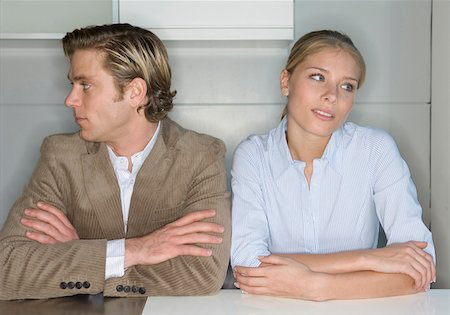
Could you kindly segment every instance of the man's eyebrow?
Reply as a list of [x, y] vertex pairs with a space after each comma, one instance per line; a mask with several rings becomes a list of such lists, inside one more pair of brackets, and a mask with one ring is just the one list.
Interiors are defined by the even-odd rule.
[[86, 76], [82, 75], [76, 76], [72, 78], [71, 78], [69, 74], [68, 73], [67, 78], [68, 80], [72, 82], [77, 81], [86, 80], [87, 78]]

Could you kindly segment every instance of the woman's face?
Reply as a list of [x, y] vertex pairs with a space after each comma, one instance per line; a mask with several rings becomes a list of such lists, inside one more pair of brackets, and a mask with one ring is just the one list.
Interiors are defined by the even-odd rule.
[[351, 55], [343, 50], [334, 48], [326, 48], [308, 57], [298, 65], [290, 75], [285, 69], [281, 75], [281, 88], [284, 95], [288, 94], [288, 103], [287, 107], [288, 119], [288, 132], [292, 131], [297, 135], [329, 138], [334, 131], [344, 123], [352, 107], [358, 85], [360, 70], [359, 66]]

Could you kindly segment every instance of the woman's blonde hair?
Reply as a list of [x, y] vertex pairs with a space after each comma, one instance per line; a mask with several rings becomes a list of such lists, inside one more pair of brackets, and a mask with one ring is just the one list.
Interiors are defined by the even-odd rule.
[[[363, 57], [350, 38], [346, 35], [337, 31], [329, 30], [321, 30], [319, 31], [314, 31], [306, 34], [299, 39], [294, 45], [291, 50], [285, 69], [291, 74], [297, 66], [303, 62], [308, 56], [315, 54], [326, 48], [334, 48], [342, 50], [346, 52], [352, 56], [359, 67], [360, 71], [357, 88], [359, 89], [362, 85], [365, 79], [366, 66]], [[284, 117], [287, 113], [287, 107], [286, 105], [281, 116]]]
[[75, 51], [85, 49], [94, 49], [104, 53], [104, 69], [112, 75], [119, 93], [118, 98], [122, 98], [125, 86], [135, 78], [141, 78], [146, 82], [148, 102], [137, 109], [144, 110], [146, 119], [151, 122], [156, 122], [164, 119], [173, 106], [173, 101], [176, 91], [170, 91], [171, 81], [171, 73], [166, 49], [160, 39], [150, 31], [127, 24], [112, 24], [110, 25], [94, 26], [78, 29], [66, 34], [62, 41], [64, 52], [67, 57], [72, 58]]

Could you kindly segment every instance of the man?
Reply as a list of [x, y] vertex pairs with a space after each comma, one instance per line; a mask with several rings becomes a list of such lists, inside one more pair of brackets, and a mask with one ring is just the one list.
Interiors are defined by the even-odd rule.
[[45, 139], [41, 148], [41, 157], [31, 178], [22, 195], [13, 206], [0, 234], [0, 299], [46, 298], [79, 294], [96, 294], [100, 292], [107, 296], [178, 295], [202, 295], [214, 293], [222, 286], [228, 266], [230, 239], [230, 203], [226, 185], [226, 172], [224, 166], [224, 144], [220, 140], [184, 129], [167, 117], [175, 92], [170, 91], [171, 74], [166, 51], [161, 41], [151, 32], [126, 24], [116, 24], [79, 29], [67, 34], [63, 39], [64, 52], [70, 61], [69, 80], [73, 87], [65, 102], [72, 109], [80, 131], [71, 135], [54, 135]]

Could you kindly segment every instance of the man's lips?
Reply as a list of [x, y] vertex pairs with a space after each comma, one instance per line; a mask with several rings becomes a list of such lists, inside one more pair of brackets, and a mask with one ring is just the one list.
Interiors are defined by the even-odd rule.
[[84, 121], [88, 120], [87, 119], [83, 117], [77, 116], [75, 118], [76, 123], [80, 124], [81, 123]]

